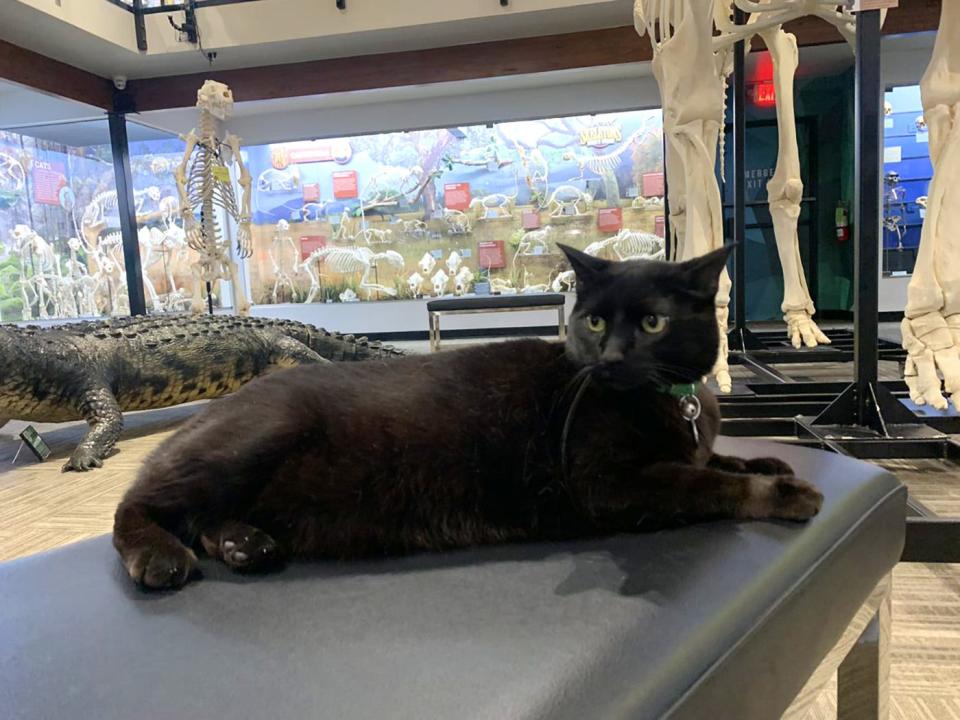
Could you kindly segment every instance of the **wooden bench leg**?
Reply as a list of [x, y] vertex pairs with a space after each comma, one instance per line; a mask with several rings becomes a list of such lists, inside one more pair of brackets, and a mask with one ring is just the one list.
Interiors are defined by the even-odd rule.
[[891, 618], [891, 598], [888, 590], [876, 613], [872, 618], [849, 653], [838, 668], [837, 720], [886, 720], [889, 715], [889, 641]]
[[565, 306], [561, 305], [558, 310], [558, 333], [560, 341], [565, 341], [566, 337], [566, 333]]

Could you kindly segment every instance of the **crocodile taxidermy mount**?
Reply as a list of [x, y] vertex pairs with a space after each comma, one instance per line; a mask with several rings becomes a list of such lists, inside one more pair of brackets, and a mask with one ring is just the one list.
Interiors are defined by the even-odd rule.
[[0, 427], [11, 419], [45, 422], [87, 421], [91, 428], [62, 469], [84, 471], [100, 466], [115, 445], [123, 426], [122, 412], [160, 408], [226, 395], [269, 369], [311, 363], [389, 358], [404, 354], [396, 348], [286, 320], [233, 316], [164, 315], [118, 319], [64, 325], [47, 328], [0, 326]]

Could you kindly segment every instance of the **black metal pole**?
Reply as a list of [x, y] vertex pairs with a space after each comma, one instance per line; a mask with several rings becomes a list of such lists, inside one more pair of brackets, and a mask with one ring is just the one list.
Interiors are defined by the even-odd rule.
[[665, 131], [662, 138], [662, 156], [663, 178], [664, 230], [664, 258], [669, 261], [673, 261], [672, 250], [670, 213], [669, 196], [669, 185], [667, 171], [667, 139]]
[[134, 16], [136, 38], [138, 49], [141, 53], [145, 53], [148, 49], [143, 8], [143, 0], [132, 0], [132, 9]]
[[138, 231], [128, 144], [125, 114], [118, 112], [109, 112], [108, 116], [116, 186], [118, 209], [121, 232], [129, 301], [131, 315], [142, 315], [146, 313], [146, 307], [139, 250]]
[[[745, 64], [745, 41], [738, 41], [734, 47], [734, 63], [732, 93], [732, 151], [733, 199], [734, 210], [733, 219], [733, 239], [736, 245], [734, 260], [734, 327], [737, 332], [742, 331], [746, 328], [745, 285], [746, 268], [745, 207], [745, 125], [746, 117]], [[736, 7], [734, 17], [735, 23], [739, 25], [745, 23], [745, 16], [742, 10]]]
[[854, 321], [855, 343], [854, 354], [857, 409], [856, 420], [858, 425], [866, 425], [869, 415], [869, 387], [876, 383], [878, 372], [878, 302], [881, 195], [882, 129], [881, 42], [881, 23], [879, 10], [858, 12], [856, 19], [855, 120], [855, 164], [854, 197], [855, 215]]

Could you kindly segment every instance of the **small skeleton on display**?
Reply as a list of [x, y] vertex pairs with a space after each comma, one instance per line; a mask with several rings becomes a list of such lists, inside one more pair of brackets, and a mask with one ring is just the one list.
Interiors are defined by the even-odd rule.
[[[240, 139], [229, 132], [223, 141], [218, 138], [219, 121], [229, 118], [233, 107], [233, 94], [226, 85], [208, 79], [197, 93], [197, 106], [200, 111], [200, 136], [193, 130], [185, 137], [186, 149], [181, 163], [175, 173], [180, 200], [181, 215], [189, 246], [201, 254], [193, 269], [195, 284], [191, 309], [195, 312], [203, 311], [203, 294], [207, 295], [209, 305], [212, 310], [211, 292], [213, 283], [219, 280], [230, 280], [235, 297], [235, 309], [240, 315], [248, 312], [249, 304], [239, 278], [237, 265], [229, 256], [229, 249], [222, 235], [217, 216], [218, 210], [222, 210], [237, 223], [237, 254], [244, 259], [252, 254], [250, 223], [251, 178], [241, 156]], [[233, 188], [230, 167], [235, 162], [239, 170], [238, 182], [242, 193], [239, 205]], [[195, 214], [198, 208], [200, 213], [199, 222]]]
[[663, 238], [650, 233], [621, 229], [615, 236], [591, 243], [584, 249], [584, 253], [596, 257], [605, 257], [605, 251], [609, 251], [614, 257], [609, 259], [615, 259], [620, 261], [644, 259], [651, 260], [663, 260], [665, 256], [665, 243]]
[[570, 292], [574, 291], [576, 283], [576, 278], [575, 271], [571, 270], [568, 270], [559, 272], [552, 282], [551, 285], [551, 290], [558, 293], [563, 291]]
[[468, 267], [464, 266], [457, 273], [453, 278], [454, 282], [454, 294], [458, 296], [467, 293], [474, 280], [474, 274]]
[[451, 235], [461, 235], [471, 233], [472, 227], [469, 217], [463, 212], [458, 210], [444, 209], [443, 213], [444, 219], [448, 225], [448, 233]]
[[99, 314], [96, 302], [96, 291], [97, 279], [91, 276], [86, 265], [78, 260], [78, 251], [85, 249], [80, 239], [72, 236], [68, 241], [70, 259], [66, 262], [68, 275], [75, 298], [78, 316], [94, 317]]
[[324, 218], [325, 212], [325, 207], [326, 203], [322, 202], [307, 202], [301, 207], [300, 216], [303, 222], [319, 222]]
[[573, 185], [565, 184], [556, 188], [551, 195], [547, 203], [547, 209], [551, 217], [571, 216], [576, 217], [584, 216], [592, 207], [593, 197], [588, 193], [580, 190]]
[[[370, 275], [375, 272], [382, 261], [400, 270], [404, 267], [403, 256], [392, 250], [376, 253], [366, 246], [343, 247], [337, 246], [329, 246], [315, 250], [303, 264], [325, 264], [333, 273], [344, 274], [361, 273], [359, 288], [366, 291], [368, 300], [374, 291], [381, 292], [392, 297], [397, 294], [396, 289], [371, 280]], [[316, 293], [313, 286], [305, 302], [312, 302]], [[315, 289], [319, 290], [319, 282]]]
[[20, 192], [24, 189], [26, 180], [23, 166], [18, 159], [11, 155], [0, 152], [0, 190], [7, 192], [16, 193]]
[[889, 171], [884, 178], [883, 223], [884, 229], [894, 235], [897, 241], [897, 250], [902, 252], [904, 234], [903, 219], [906, 214], [905, 190], [900, 183], [900, 174], [895, 171]]
[[516, 196], [511, 196], [500, 193], [494, 193], [481, 197], [474, 198], [470, 203], [470, 208], [473, 212], [476, 219], [481, 220], [488, 219], [504, 219], [512, 216]]
[[426, 223], [421, 220], [406, 220], [402, 222], [403, 232], [414, 239], [422, 239], [426, 237], [428, 233], [428, 229]]
[[10, 232], [14, 248], [19, 257], [21, 270], [20, 286], [23, 320], [34, 320], [34, 305], [37, 309], [37, 318], [42, 319], [60, 316], [60, 308], [57, 302], [57, 294], [51, 284], [55, 284], [57, 259], [50, 244], [30, 227], [19, 223]]
[[278, 301], [280, 287], [285, 287], [289, 290], [292, 301], [297, 302], [298, 291], [292, 276], [288, 271], [282, 255], [283, 250], [287, 247], [292, 251], [292, 259], [293, 273], [297, 274], [299, 251], [289, 233], [290, 226], [286, 220], [280, 220], [277, 225], [269, 251], [269, 255], [275, 280], [271, 295], [272, 301], [275, 305]]
[[440, 269], [431, 277], [431, 282], [433, 286], [433, 291], [435, 296], [442, 296], [446, 291], [446, 286], [450, 279], [446, 272], [442, 269]]
[[553, 226], [548, 226], [538, 230], [527, 231], [522, 237], [519, 243], [513, 260], [515, 265], [521, 256], [536, 256], [550, 254], [550, 248], [549, 241], [554, 232]]

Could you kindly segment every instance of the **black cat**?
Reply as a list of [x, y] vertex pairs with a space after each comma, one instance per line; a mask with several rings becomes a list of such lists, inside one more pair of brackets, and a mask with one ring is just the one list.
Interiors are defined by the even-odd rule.
[[289, 369], [254, 381], [199, 413], [151, 455], [115, 514], [114, 542], [132, 579], [149, 588], [178, 588], [189, 579], [199, 547], [239, 571], [264, 571], [289, 558], [347, 558], [415, 552], [508, 541], [570, 538], [634, 531], [711, 518], [807, 520], [818, 512], [823, 496], [778, 459], [744, 460], [714, 455], [711, 448], [719, 426], [719, 411], [711, 393], [695, 385], [713, 366], [719, 342], [713, 301], [727, 253], [724, 249], [685, 263], [641, 262], [610, 263], [564, 247], [577, 276], [578, 296], [566, 345], [536, 340], [491, 344], [391, 361]]

